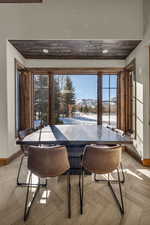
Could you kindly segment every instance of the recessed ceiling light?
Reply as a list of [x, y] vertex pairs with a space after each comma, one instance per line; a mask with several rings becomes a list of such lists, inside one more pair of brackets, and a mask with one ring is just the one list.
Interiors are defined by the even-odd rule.
[[102, 52], [103, 54], [107, 54], [109, 52], [108, 49], [104, 49]]
[[48, 54], [49, 50], [47, 49], [43, 49], [43, 53]]

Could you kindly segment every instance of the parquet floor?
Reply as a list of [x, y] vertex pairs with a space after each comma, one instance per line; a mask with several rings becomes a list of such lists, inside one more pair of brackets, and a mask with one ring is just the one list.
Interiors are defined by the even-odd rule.
[[[110, 191], [106, 183], [94, 183], [92, 176], [86, 176], [85, 181], [85, 200], [84, 215], [79, 215], [79, 206], [78, 183], [78, 176], [71, 176], [72, 190], [72, 219], [67, 219], [67, 207], [66, 184], [66, 177], [64, 176], [57, 178], [49, 178], [47, 192], [43, 187], [40, 191], [32, 208], [28, 221], [24, 224], [23, 219], [24, 205], [26, 192], [26, 188], [16, 187], [16, 175], [20, 159], [17, 159], [7, 166], [0, 168], [0, 225], [21, 225], [25, 224], [30, 225], [150, 225], [150, 169], [143, 167], [126, 153], [123, 153], [123, 160], [126, 177], [126, 182], [123, 186], [123, 192], [126, 211], [124, 216], [121, 216]], [[25, 178], [26, 174], [25, 170], [26, 166], [24, 162], [24, 172], [21, 177]], [[118, 190], [117, 185], [114, 186], [116, 193]]]

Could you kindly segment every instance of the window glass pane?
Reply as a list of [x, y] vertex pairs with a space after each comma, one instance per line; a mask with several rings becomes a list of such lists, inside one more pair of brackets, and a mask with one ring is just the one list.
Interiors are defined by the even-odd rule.
[[49, 77], [46, 75], [42, 75], [41, 80], [41, 87], [44, 88], [48, 88], [48, 84], [49, 86], [48, 81], [50, 80], [46, 79]]
[[48, 123], [48, 117], [49, 95], [49, 76], [47, 75], [34, 75], [34, 101], [33, 99], [34, 107], [34, 127], [37, 128], [40, 124], [41, 126], [41, 122]]
[[114, 126], [112, 127], [117, 127], [117, 75], [108, 75], [104, 74], [102, 78], [102, 113], [102, 124], [105, 125], [109, 125], [107, 124]]
[[109, 114], [107, 113], [103, 113], [102, 116], [102, 122], [104, 126], [110, 125], [109, 124]]
[[[135, 97], [136, 97], [136, 82], [133, 78], [132, 80], [132, 96]], [[134, 72], [133, 75], [134, 77]]]
[[35, 89], [34, 94], [35, 92], [34, 97], [35, 102], [41, 102], [41, 103], [46, 101], [47, 103], [48, 99], [48, 95], [49, 95], [48, 89], [42, 89], [38, 88], [40, 89]]
[[116, 102], [117, 100], [117, 89], [110, 89], [110, 101]]
[[103, 75], [102, 78], [102, 87], [105, 88], [109, 88], [109, 75]]
[[117, 75], [110, 75], [110, 88], [117, 88]]
[[109, 102], [102, 102], [102, 124], [105, 126], [109, 124]]
[[82, 75], [78, 74], [76, 75], [55, 75], [54, 78], [54, 114], [55, 124], [97, 124], [97, 76], [95, 75]]
[[117, 128], [117, 118], [116, 114], [114, 114], [112, 115], [111, 113], [110, 118], [110, 125], [115, 128]]
[[102, 112], [105, 113], [109, 113], [109, 107], [110, 103], [108, 102], [102, 102]]
[[[136, 98], [133, 97], [132, 100], [132, 113], [135, 114], [136, 113], [135, 109], [134, 105], [135, 107], [136, 102]], [[142, 113], [141, 114], [142, 116]]]
[[34, 75], [34, 88], [48, 88], [48, 84], [49, 86], [48, 82], [47, 75]]
[[34, 103], [39, 103], [40, 101], [40, 94], [39, 89], [34, 89]]
[[40, 75], [34, 75], [34, 88], [40, 88]]
[[48, 102], [49, 92], [49, 90], [45, 88], [46, 89], [40, 89], [40, 98], [41, 102], [46, 102], [44, 101]]
[[116, 115], [117, 111], [117, 103], [111, 102], [110, 103], [110, 113], [113, 114], [115, 113]]
[[102, 101], [109, 101], [109, 91], [110, 93], [109, 89], [102, 89]]
[[21, 72], [17, 70], [16, 73], [16, 93], [15, 91], [16, 96], [14, 97], [16, 97], [15, 101], [16, 111], [16, 121], [15, 119], [16, 125], [16, 137], [18, 134], [19, 129], [20, 131], [20, 80]]
[[110, 105], [110, 125], [116, 128], [117, 126], [117, 103], [111, 102]]

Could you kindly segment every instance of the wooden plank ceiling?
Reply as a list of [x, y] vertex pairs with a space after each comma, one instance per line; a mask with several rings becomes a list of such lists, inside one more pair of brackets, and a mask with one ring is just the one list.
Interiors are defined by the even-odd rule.
[[44, 0], [0, 0], [0, 3], [39, 3], [43, 1]]
[[[125, 59], [136, 47], [140, 42], [140, 40], [10, 40], [11, 44], [26, 58], [35, 59]], [[108, 52], [104, 54], [102, 50], [108, 50]], [[43, 49], [45, 49], [49, 52], [45, 53], [43, 52]]]

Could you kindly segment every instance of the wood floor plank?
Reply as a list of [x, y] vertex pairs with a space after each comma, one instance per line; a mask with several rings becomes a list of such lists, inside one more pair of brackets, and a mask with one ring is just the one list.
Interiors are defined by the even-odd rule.
[[[48, 187], [47, 189], [49, 196], [45, 196], [46, 190], [42, 187], [34, 203], [30, 216], [26, 223], [23, 222], [23, 216], [26, 188], [16, 187], [16, 176], [20, 159], [17, 159], [8, 165], [0, 168], [0, 221], [0, 225], [61, 225], [127, 225], [150, 225], [150, 215], [150, 169], [144, 167], [124, 152], [123, 157], [124, 170], [126, 175], [126, 183], [122, 186], [125, 205], [125, 215], [122, 217], [112, 196], [112, 194], [106, 183], [94, 183], [92, 176], [85, 176], [85, 191], [84, 214], [80, 216], [78, 181], [78, 176], [71, 176], [72, 190], [72, 219], [67, 219], [67, 203], [66, 176], [62, 176], [58, 178], [50, 178], [48, 182]], [[26, 180], [27, 173], [26, 162], [24, 162], [22, 176], [21, 180]], [[116, 184], [114, 188], [117, 194], [119, 190]]]

